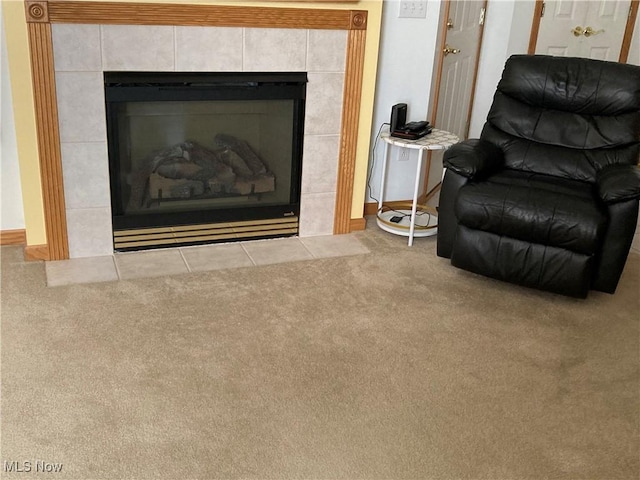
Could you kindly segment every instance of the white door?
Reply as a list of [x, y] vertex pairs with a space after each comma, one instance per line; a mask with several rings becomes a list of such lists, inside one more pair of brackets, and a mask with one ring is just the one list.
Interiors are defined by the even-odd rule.
[[606, 1], [591, 2], [587, 19], [585, 23], [585, 30], [583, 43], [582, 56], [603, 60], [618, 61], [631, 4], [631, 0], [621, 1], [616, 1], [610, 0]]
[[535, 53], [553, 55], [583, 57], [613, 61], [618, 61], [622, 45], [624, 33], [632, 0], [557, 0], [544, 2], [544, 14], [541, 18]]
[[467, 138], [468, 134], [471, 106], [479, 53], [479, 49], [484, 20], [486, 1], [470, 1], [450, 1], [444, 45], [436, 114], [435, 127], [455, 133], [461, 139]]

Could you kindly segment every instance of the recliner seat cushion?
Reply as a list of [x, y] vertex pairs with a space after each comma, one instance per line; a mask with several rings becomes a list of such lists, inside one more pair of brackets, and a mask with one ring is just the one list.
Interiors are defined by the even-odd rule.
[[[455, 203], [455, 213], [460, 223], [469, 228], [534, 243], [561, 248], [581, 254], [591, 255], [598, 251], [607, 223], [606, 212], [594, 196], [590, 185], [574, 181], [512, 171], [507, 171], [482, 182], [473, 182], [461, 188]], [[573, 184], [579, 188], [571, 189], [568, 183]]]

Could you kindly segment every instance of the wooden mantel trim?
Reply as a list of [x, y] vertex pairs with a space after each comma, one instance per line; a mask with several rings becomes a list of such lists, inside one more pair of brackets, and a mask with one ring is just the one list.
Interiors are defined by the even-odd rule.
[[351, 211], [355, 170], [359, 116], [361, 101], [365, 46], [365, 31], [359, 30], [351, 30], [348, 35], [346, 67], [344, 86], [342, 116], [342, 125], [340, 141], [340, 148], [338, 170], [338, 179], [336, 195], [336, 204], [334, 220], [334, 234], [350, 233], [351, 229]]
[[[69, 258], [65, 200], [64, 193], [61, 152], [56, 94], [51, 25], [43, 21], [28, 24], [29, 43], [30, 47], [37, 138], [46, 232], [48, 254], [44, 254], [42, 245], [39, 247], [40, 259], [57, 260]], [[35, 10], [31, 4], [31, 11]]]
[[47, 0], [25, 0], [25, 4], [26, 18], [27, 23], [49, 23], [48, 8], [48, 4]]
[[363, 74], [368, 11], [353, 10], [289, 8], [105, 2], [56, 0], [24, 0], [26, 13], [33, 78], [34, 97], [48, 253], [41, 255], [46, 260], [60, 260], [69, 258], [68, 239], [62, 170], [51, 24], [58, 23], [199, 26], [223, 26], [265, 28], [333, 29], [348, 31], [347, 56], [343, 103], [339, 165], [334, 222], [334, 234], [351, 232], [351, 212]]
[[288, 8], [203, 5], [187, 4], [163, 4], [73, 1], [67, 0], [25, 0], [27, 5], [27, 22], [36, 22], [98, 24], [212, 26], [241, 27], [280, 28], [362, 30], [366, 29], [367, 12], [355, 10]]

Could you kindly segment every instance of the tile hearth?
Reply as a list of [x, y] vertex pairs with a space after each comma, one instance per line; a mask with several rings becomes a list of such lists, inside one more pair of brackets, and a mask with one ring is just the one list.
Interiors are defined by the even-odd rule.
[[103, 282], [141, 278], [183, 274], [232, 268], [242, 268], [298, 261], [363, 254], [369, 253], [368, 249], [356, 238], [355, 234], [346, 234], [301, 238], [297, 237], [166, 249], [152, 250], [45, 262], [47, 285], [53, 287], [75, 284]]

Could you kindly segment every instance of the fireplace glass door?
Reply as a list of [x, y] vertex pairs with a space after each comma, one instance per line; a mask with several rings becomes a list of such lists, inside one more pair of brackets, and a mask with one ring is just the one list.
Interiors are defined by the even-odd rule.
[[[132, 230], [168, 228], [174, 229], [192, 225], [204, 226], [208, 229], [236, 225], [297, 217], [299, 213], [306, 74], [259, 73], [207, 74], [105, 73], [112, 206], [115, 243], [118, 251], [118, 237]], [[175, 243], [189, 244], [202, 242], [200, 234], [192, 234]], [[274, 236], [268, 232], [262, 235], [258, 232], [255, 237]], [[148, 247], [167, 245], [162, 242]], [[230, 240], [227, 235], [219, 240]]]

